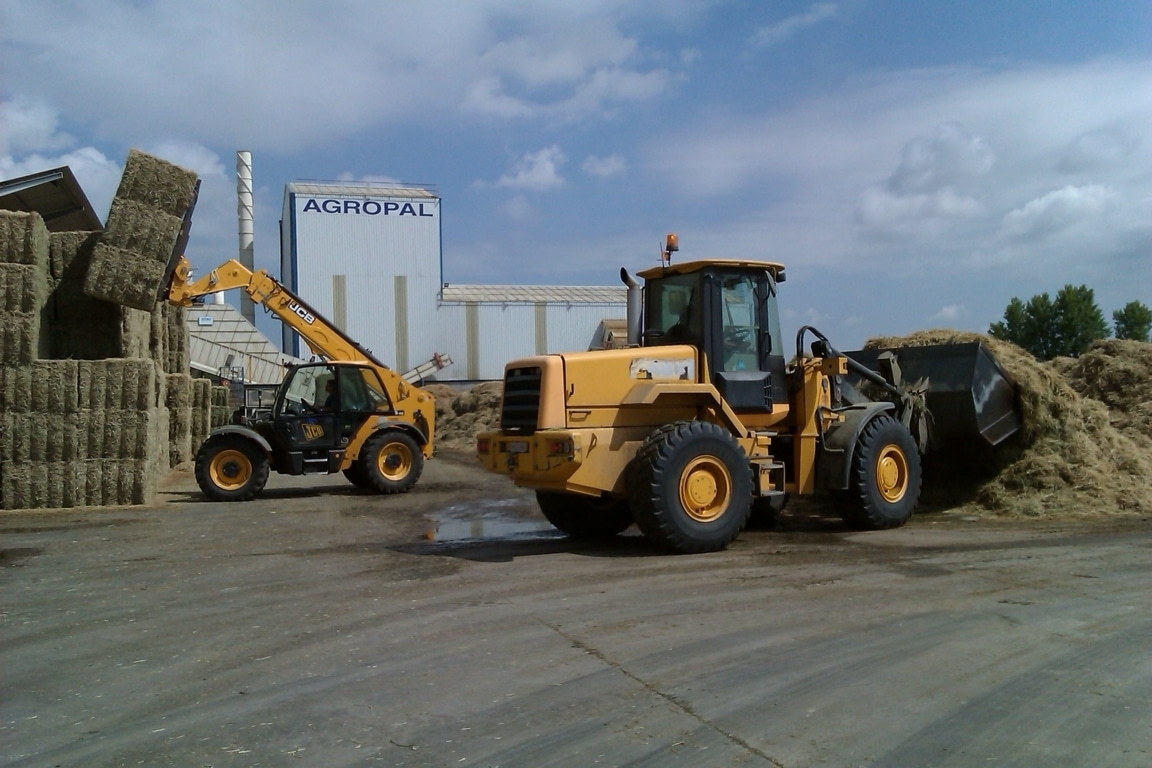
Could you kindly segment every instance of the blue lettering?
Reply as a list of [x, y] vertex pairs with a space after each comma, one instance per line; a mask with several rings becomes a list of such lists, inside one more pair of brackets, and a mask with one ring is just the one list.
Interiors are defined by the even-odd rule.
[[318, 200], [314, 198], [310, 198], [305, 201], [302, 211], [341, 214], [389, 215], [394, 213], [399, 216], [436, 217], [436, 207], [429, 203], [427, 211], [423, 202], [416, 204], [410, 202], [402, 203], [393, 201], [381, 202], [374, 200], [346, 200], [332, 199]]

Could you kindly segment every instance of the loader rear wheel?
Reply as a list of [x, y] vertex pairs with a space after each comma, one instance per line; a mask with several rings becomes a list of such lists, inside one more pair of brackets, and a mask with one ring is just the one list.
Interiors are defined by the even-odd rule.
[[408, 492], [416, 483], [422, 474], [424, 459], [422, 452], [414, 439], [406, 433], [396, 430], [384, 430], [373, 435], [365, 444], [359, 456], [360, 470], [366, 483], [365, 487], [383, 494], [396, 494]]
[[195, 460], [195, 476], [201, 491], [213, 501], [250, 501], [262, 491], [267, 481], [270, 469], [268, 460], [262, 448], [250, 439], [236, 434], [222, 434], [208, 438], [198, 451]]
[[632, 466], [629, 487], [630, 502], [637, 525], [649, 540], [666, 549], [679, 553], [698, 553], [722, 550], [738, 536], [749, 518], [752, 495], [752, 474], [748, 459], [733, 436], [718, 425], [699, 421], [685, 421], [662, 426], [650, 435], [641, 447]]
[[626, 530], [634, 521], [627, 500], [608, 497], [600, 499], [556, 492], [536, 491], [537, 501], [543, 515], [557, 529], [574, 538], [587, 539], [609, 539]]
[[915, 441], [906, 427], [890, 416], [882, 415], [868, 423], [857, 440], [850, 475], [850, 487], [846, 493], [837, 494], [837, 508], [845, 522], [854, 527], [874, 530], [900, 527], [908, 521], [917, 503], [921, 487], [921, 472], [920, 457]]

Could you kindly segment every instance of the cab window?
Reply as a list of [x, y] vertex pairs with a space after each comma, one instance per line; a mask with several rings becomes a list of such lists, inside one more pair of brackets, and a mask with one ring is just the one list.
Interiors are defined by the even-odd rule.
[[721, 286], [721, 322], [723, 349], [721, 370], [728, 371], [759, 370], [759, 357], [757, 323], [756, 279], [749, 275], [724, 277]]

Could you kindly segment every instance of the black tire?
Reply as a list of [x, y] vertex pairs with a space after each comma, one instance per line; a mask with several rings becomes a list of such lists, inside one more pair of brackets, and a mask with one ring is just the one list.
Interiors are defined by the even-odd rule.
[[645, 439], [631, 467], [629, 497], [635, 521], [646, 538], [661, 547], [678, 553], [689, 554], [722, 550], [736, 538], [745, 526], [750, 512], [752, 493], [752, 472], [748, 459], [731, 433], [710, 422], [686, 421], [662, 426]]
[[261, 446], [251, 439], [238, 434], [223, 434], [210, 437], [198, 450], [195, 460], [195, 474], [198, 485], [204, 494], [214, 501], [246, 501], [255, 498], [263, 489], [267, 481], [270, 468], [268, 459]]
[[790, 495], [786, 493], [776, 496], [755, 498], [752, 502], [749, 520], [749, 525], [765, 526], [773, 524], [777, 520], [789, 501]]
[[356, 487], [367, 490], [374, 490], [372, 485], [368, 481], [364, 473], [364, 468], [361, 462], [357, 461], [352, 464], [349, 468], [343, 471], [344, 476]]
[[424, 458], [419, 446], [411, 436], [399, 430], [383, 430], [370, 437], [361, 450], [358, 461], [367, 488], [383, 494], [396, 494], [408, 492], [419, 479], [423, 471]]
[[543, 515], [557, 529], [574, 538], [587, 539], [610, 539], [627, 529], [633, 522], [632, 514], [626, 499], [607, 497], [600, 499], [556, 492], [536, 491], [537, 501]]
[[834, 498], [838, 511], [845, 522], [858, 529], [876, 530], [900, 527], [908, 521], [917, 504], [921, 488], [921, 469], [920, 456], [915, 440], [904, 425], [888, 415], [881, 415], [869, 422], [860, 434], [855, 447], [847, 492], [834, 493]]

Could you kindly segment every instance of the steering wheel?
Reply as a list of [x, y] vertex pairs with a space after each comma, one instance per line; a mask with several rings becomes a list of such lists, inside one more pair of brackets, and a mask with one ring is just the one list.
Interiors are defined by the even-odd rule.
[[752, 329], [745, 326], [729, 326], [724, 329], [724, 343], [726, 347], [748, 351], [752, 351]]

